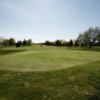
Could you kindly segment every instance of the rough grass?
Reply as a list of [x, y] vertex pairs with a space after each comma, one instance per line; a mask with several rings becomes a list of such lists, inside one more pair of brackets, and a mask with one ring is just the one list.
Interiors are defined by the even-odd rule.
[[[35, 47], [34, 49], [32, 48], [26, 48], [24, 49], [28, 51], [18, 52], [9, 53], [2, 55], [1, 53], [0, 58], [0, 60], [2, 63], [0, 62], [0, 68], [1, 66], [0, 75], [0, 100], [100, 100], [100, 67], [99, 52], [93, 51], [72, 50], [63, 48], [44, 47]], [[56, 65], [56, 70], [52, 70], [53, 71], [47, 69], [43, 71], [43, 67], [39, 72], [39, 70], [35, 71], [35, 68], [29, 68], [32, 70], [19, 71], [14, 69], [11, 71], [12, 68], [10, 69], [9, 70], [10, 66], [8, 64], [9, 68], [5, 67], [3, 68], [2, 64], [7, 62], [8, 62], [10, 58], [13, 61], [9, 63], [12, 64], [13, 62], [14, 60], [12, 59], [16, 59], [16, 55], [18, 58], [16, 63], [16, 64], [19, 63], [19, 62], [22, 58], [19, 57], [24, 56], [23, 58], [28, 57], [29, 60], [30, 56], [31, 56], [34, 62], [35, 59], [40, 59], [41, 57], [41, 61], [46, 56], [46, 59], [43, 60], [46, 60], [48, 55], [49, 62], [51, 61], [49, 57], [50, 57], [53, 59], [53, 57], [57, 56], [54, 62], [57, 61], [62, 64], [63, 62], [64, 61], [62, 60], [63, 56], [66, 63], [65, 66], [71, 60], [71, 62], [79, 62], [77, 61], [78, 59], [80, 63], [74, 63], [73, 68], [72, 66], [68, 68], [68, 66], [63, 69], [62, 65], [60, 70], [59, 71]], [[43, 57], [42, 52], [44, 55], [44, 53], [48, 54], [47, 56], [45, 55]], [[45, 62], [43, 62], [45, 67], [46, 66], [48, 67]], [[28, 67], [25, 66], [25, 68], [23, 65], [23, 70]], [[9, 48], [9, 50], [15, 50], [13, 49]], [[5, 61], [2, 59], [6, 59]], [[16, 67], [14, 66], [16, 65], [12, 66], [12, 67]], [[20, 60], [19, 61], [18, 59], [20, 58]], [[5, 58], [8, 57], [10, 57], [9, 58]], [[70, 58], [69, 61], [68, 58], [69, 58]], [[31, 51], [31, 55], [30, 53]], [[40, 57], [39, 55], [40, 53]]]
[[4, 71], [0, 71], [0, 100], [100, 100], [100, 61], [96, 62], [95, 62], [79, 66], [73, 67], [70, 68], [57, 71], [47, 72], [18, 72]]

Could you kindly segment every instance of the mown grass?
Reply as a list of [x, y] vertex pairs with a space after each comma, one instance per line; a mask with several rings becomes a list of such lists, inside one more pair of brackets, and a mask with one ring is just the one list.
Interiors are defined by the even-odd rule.
[[95, 51], [83, 50], [76, 49], [76, 51], [73, 47], [73, 49], [69, 48], [65, 48], [49, 47], [44, 47], [46, 46], [42, 47], [36, 46], [35, 47], [27, 48], [18, 48], [20, 49], [12, 48], [8, 48], [0, 50], [1, 54], [0, 59], [0, 70], [4, 70], [19, 71], [49, 71], [65, 68], [72, 67], [74, 66], [83, 64], [88, 63], [94, 61], [98, 61], [96, 60], [100, 59], [100, 53]]
[[[19, 57], [24, 56], [23, 58], [27, 58], [26, 57], [30, 58], [34, 60], [37, 59], [41, 59], [39, 58], [46, 60], [48, 56], [48, 63], [51, 61], [51, 57], [54, 61], [55, 60], [54, 62], [57, 61], [62, 64], [62, 63], [66, 62], [65, 66], [71, 60], [71, 62], [78, 62], [78, 60], [83, 63], [75, 63], [73, 66], [69, 67], [68, 66], [63, 68], [62, 65], [60, 69], [55, 66], [56, 67], [56, 71], [53, 67], [50, 68], [54, 70], [48, 70], [48, 68], [47, 69], [43, 71], [43, 67], [42, 70], [40, 65], [40, 67], [37, 67], [41, 69], [41, 70], [35, 70], [35, 67], [33, 68], [30, 67], [30, 70], [26, 70], [24, 69], [28, 67], [23, 67], [23, 70], [11, 70], [9, 67], [7, 70], [7, 67], [2, 68], [3, 67], [1, 64], [2, 64], [0, 61], [0, 68], [1, 68], [0, 72], [0, 100], [100, 100], [100, 67], [99, 52], [93, 51], [74, 50], [74, 51], [71, 49], [62, 48], [46, 47], [35, 47], [34, 49], [32, 48], [25, 48], [26, 51], [20, 52], [15, 52], [7, 54], [1, 55], [0, 56], [0, 60], [3, 62], [2, 58], [3, 59], [7, 59], [3, 61], [7, 62], [8, 59], [11, 59], [13, 64], [13, 58], [14, 60], [17, 56], [19, 60]], [[9, 48], [9, 50], [16, 50], [16, 48]], [[43, 62], [45, 67], [48, 66], [45, 62]], [[19, 62], [22, 58], [21, 57], [19, 61], [17, 61], [16, 64], [19, 63]], [[56, 59], [54, 59], [53, 58], [53, 57], [57, 56]], [[62, 60], [61, 60], [63, 56], [64, 57], [66, 57]], [[45, 52], [47, 54], [44, 56], [43, 56]], [[50, 57], [49, 59], [50, 55], [53, 55]], [[24, 64], [25, 66], [25, 62], [23, 62]], [[44, 59], [45, 57], [46, 56], [46, 59]], [[69, 58], [70, 58], [69, 61], [68, 58]], [[28, 66], [30, 64], [26, 65]], [[15, 66], [16, 65], [12, 66], [15, 67]], [[30, 53], [31, 51], [31, 55]], [[12, 56], [12, 60], [11, 58]]]

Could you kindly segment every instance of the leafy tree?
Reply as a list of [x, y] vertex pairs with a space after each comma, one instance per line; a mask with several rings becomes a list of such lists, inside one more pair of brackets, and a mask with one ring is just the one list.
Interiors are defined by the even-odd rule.
[[3, 45], [4, 38], [2, 37], [0, 37], [0, 46], [4, 46]]
[[83, 45], [88, 46], [91, 48], [93, 46], [97, 44], [95, 43], [99, 43], [100, 39], [100, 28], [99, 27], [95, 27], [95, 28], [90, 27], [89, 29], [82, 33], [78, 36], [78, 39], [80, 42], [81, 45], [83, 42]]
[[16, 43], [16, 47], [21, 47], [22, 43], [23, 42], [19, 41]]
[[27, 45], [27, 42], [24, 38], [23, 42], [23, 46]]
[[45, 45], [51, 45], [51, 42], [47, 40], [46, 42], [45, 40]]
[[60, 40], [60, 46], [66, 46], [66, 41], [62, 40]]
[[56, 40], [55, 43], [56, 46], [61, 46], [61, 44], [62, 44], [60, 40]]
[[79, 43], [77, 39], [75, 42], [75, 47], [79, 47]]
[[10, 46], [14, 46], [15, 44], [15, 39], [14, 38], [10, 38], [9, 40], [9, 44]]
[[8, 39], [4, 39], [3, 44], [3, 46], [6, 46], [4, 47], [9, 46], [9, 40]]
[[71, 39], [69, 42], [69, 46], [73, 46], [73, 41]]
[[28, 40], [27, 41], [27, 45], [31, 46], [32, 44], [32, 40], [30, 39]]

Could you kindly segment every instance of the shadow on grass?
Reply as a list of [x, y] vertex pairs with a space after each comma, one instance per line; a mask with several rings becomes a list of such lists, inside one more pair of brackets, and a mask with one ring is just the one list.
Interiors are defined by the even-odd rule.
[[4, 55], [8, 54], [21, 52], [25, 51], [27, 51], [23, 49], [21, 50], [0, 50], [0, 55]]

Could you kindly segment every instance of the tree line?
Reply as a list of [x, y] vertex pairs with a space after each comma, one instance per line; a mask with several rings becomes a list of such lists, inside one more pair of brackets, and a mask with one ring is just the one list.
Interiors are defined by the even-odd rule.
[[51, 42], [47, 40], [48, 41], [45, 41], [44, 45], [53, 46], [73, 46], [74, 45], [72, 40], [68, 41], [70, 42], [63, 40], [57, 40], [53, 42]]
[[53, 46], [67, 46], [74, 47], [72, 46], [76, 47], [80, 47], [78, 46], [85, 47], [83, 46], [92, 48], [94, 46], [100, 46], [100, 27], [96, 27], [94, 28], [90, 27], [89, 29], [79, 34], [79, 35], [76, 40], [72, 40], [72, 39], [68, 41], [61, 40], [57, 40], [53, 42], [47, 41], [45, 41], [44, 45]]
[[19, 47], [24, 46], [31, 46], [32, 44], [32, 40], [30, 39], [26, 40], [25, 38], [22, 42], [21, 40], [16, 42], [17, 41], [13, 38], [8, 39], [0, 38], [0, 46], [4, 47], [13, 46]]
[[[44, 42], [46, 43], [40, 43], [41, 45], [56, 46], [63, 46], [76, 47], [80, 47], [78, 46], [83, 47], [88, 47], [92, 48], [94, 46], [100, 46], [100, 27], [93, 27], [95, 28], [91, 27], [90, 28], [83, 32], [79, 34], [79, 35], [76, 40], [72, 40], [72, 39], [68, 41], [62, 40], [57, 40], [53, 42], [52, 42], [48, 40]], [[6, 39], [0, 38], [0, 46], [6, 46], [4, 47], [9, 46], [14, 46], [18, 47], [25, 46], [31, 46], [32, 44], [32, 40], [31, 39], [25, 40], [25, 38], [22, 42], [21, 40], [16, 42], [14, 38]]]
[[75, 41], [71, 39], [70, 41], [61, 40], [57, 40], [53, 42], [47, 41], [49, 40], [45, 41], [44, 45], [53, 46], [66, 46], [73, 47], [71, 46], [79, 47], [79, 44], [77, 40]]
[[82, 47], [85, 46], [89, 46], [90, 48], [94, 46], [100, 46], [100, 27], [96, 27], [94, 28], [90, 27], [90, 28], [82, 33], [80, 33], [77, 39], [79, 43]]

